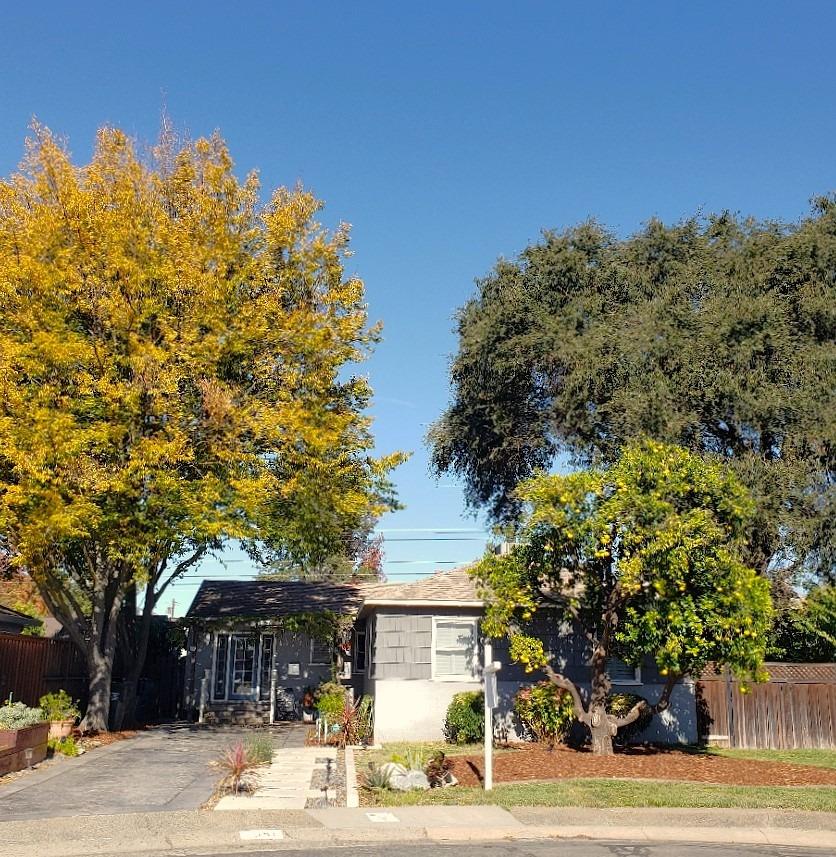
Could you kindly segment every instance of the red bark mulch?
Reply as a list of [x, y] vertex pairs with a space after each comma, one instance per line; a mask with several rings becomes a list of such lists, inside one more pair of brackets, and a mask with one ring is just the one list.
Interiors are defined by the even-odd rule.
[[123, 740], [133, 738], [138, 734], [138, 730], [124, 730], [118, 731], [89, 733], [84, 735], [80, 735], [78, 740], [83, 749], [88, 750], [94, 749], [101, 746], [105, 746]]
[[[590, 752], [557, 746], [553, 751], [541, 745], [526, 745], [494, 756], [494, 782], [508, 782], [570, 778], [608, 778], [686, 781], [729, 785], [768, 786], [836, 785], [836, 769], [785, 763], [740, 759], [690, 752], [669, 748], [633, 747], [609, 757], [596, 757]], [[454, 766], [453, 771], [462, 786], [475, 786], [483, 782], [483, 756], [451, 756]]]

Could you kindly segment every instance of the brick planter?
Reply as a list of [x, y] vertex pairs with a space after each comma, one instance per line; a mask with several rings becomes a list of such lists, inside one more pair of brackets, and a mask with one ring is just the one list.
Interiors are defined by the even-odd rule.
[[32, 748], [31, 764], [35, 764], [45, 759], [47, 752], [47, 742], [50, 726], [50, 722], [45, 722], [17, 730], [0, 730], [0, 776], [16, 771], [27, 767], [26, 750]]

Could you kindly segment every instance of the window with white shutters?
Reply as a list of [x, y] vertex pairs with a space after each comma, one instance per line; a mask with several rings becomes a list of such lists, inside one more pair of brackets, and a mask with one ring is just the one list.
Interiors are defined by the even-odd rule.
[[471, 681], [478, 679], [478, 648], [477, 619], [446, 619], [436, 618], [434, 622], [434, 666], [433, 677], [437, 679]]

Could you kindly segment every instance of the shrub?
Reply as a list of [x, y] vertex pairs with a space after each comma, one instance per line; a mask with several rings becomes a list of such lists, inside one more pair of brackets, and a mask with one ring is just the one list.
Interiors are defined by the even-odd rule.
[[478, 743], [484, 739], [484, 693], [476, 691], [455, 694], [448, 708], [444, 728], [444, 732], [448, 742], [457, 744]]
[[68, 757], [75, 757], [80, 755], [81, 751], [74, 737], [72, 735], [59, 739], [49, 738], [47, 743], [48, 749], [62, 754]]
[[20, 702], [13, 703], [9, 702], [0, 707], [0, 730], [13, 730], [20, 729], [35, 725], [45, 721], [44, 712], [39, 708], [32, 708], [27, 706]]
[[379, 791], [390, 788], [391, 773], [391, 769], [384, 766], [377, 766], [370, 762], [368, 768], [364, 773], [361, 779], [361, 788], [368, 791]]
[[259, 764], [250, 755], [243, 742], [239, 742], [224, 751], [219, 758], [212, 762], [212, 766], [221, 770], [224, 774], [218, 787], [221, 792], [227, 791], [234, 793], [252, 788], [249, 779], [251, 773]]
[[[639, 695], [628, 693], [617, 693], [607, 696], [606, 709], [608, 713], [617, 717], [625, 716], [637, 703], [647, 701]], [[626, 744], [647, 727], [652, 719], [652, 713], [647, 706], [637, 720], [619, 729], [615, 739], [621, 744]]]
[[392, 762], [403, 766], [407, 771], [414, 770], [420, 771], [424, 770], [425, 762], [425, 757], [419, 748], [408, 748], [404, 754], [395, 753], [390, 757]]
[[80, 710], [67, 692], [60, 689], [57, 693], [50, 693], [41, 697], [39, 701], [39, 706], [43, 710], [45, 718], [51, 721], [74, 720], [80, 715]]
[[568, 692], [557, 687], [551, 681], [545, 680], [519, 690], [514, 699], [514, 710], [530, 736], [537, 742], [545, 742], [552, 746], [557, 742], [565, 739], [575, 718], [572, 699]]
[[431, 788], [437, 788], [443, 786], [448, 774], [453, 770], [454, 763], [446, 757], [443, 751], [438, 750], [432, 754], [424, 769]]
[[316, 695], [316, 705], [321, 717], [325, 718], [331, 723], [337, 723], [343, 715], [347, 701], [345, 687], [335, 682], [328, 682], [318, 687]]
[[254, 735], [247, 738], [245, 744], [245, 748], [249, 757], [254, 764], [266, 764], [271, 762], [274, 754], [273, 742], [269, 735]]
[[342, 746], [367, 743], [371, 735], [371, 707], [372, 701], [370, 697], [364, 696], [359, 699], [353, 704], [349, 703], [347, 699], [343, 696], [343, 708], [334, 721], [339, 727], [339, 731], [336, 736], [337, 743]]

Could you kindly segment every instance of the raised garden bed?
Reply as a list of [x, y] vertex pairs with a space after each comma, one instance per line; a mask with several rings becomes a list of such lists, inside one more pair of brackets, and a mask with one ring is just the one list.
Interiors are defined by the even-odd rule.
[[[589, 752], [579, 751], [559, 746], [552, 750], [540, 745], [524, 745], [494, 757], [494, 782], [503, 783], [556, 779], [591, 778], [618, 778], [636, 780], [668, 780], [746, 786], [836, 786], [836, 770], [797, 764], [726, 757], [674, 749], [653, 747], [635, 747], [608, 757], [598, 757]], [[462, 786], [474, 786], [482, 783], [484, 761], [482, 755], [455, 755], [451, 754], [455, 775]]]
[[[26, 768], [30, 763], [34, 765], [44, 760], [47, 754], [47, 740], [50, 728], [50, 722], [44, 722], [14, 730], [0, 730], [0, 776]], [[27, 760], [27, 748], [32, 750], [31, 759]]]

